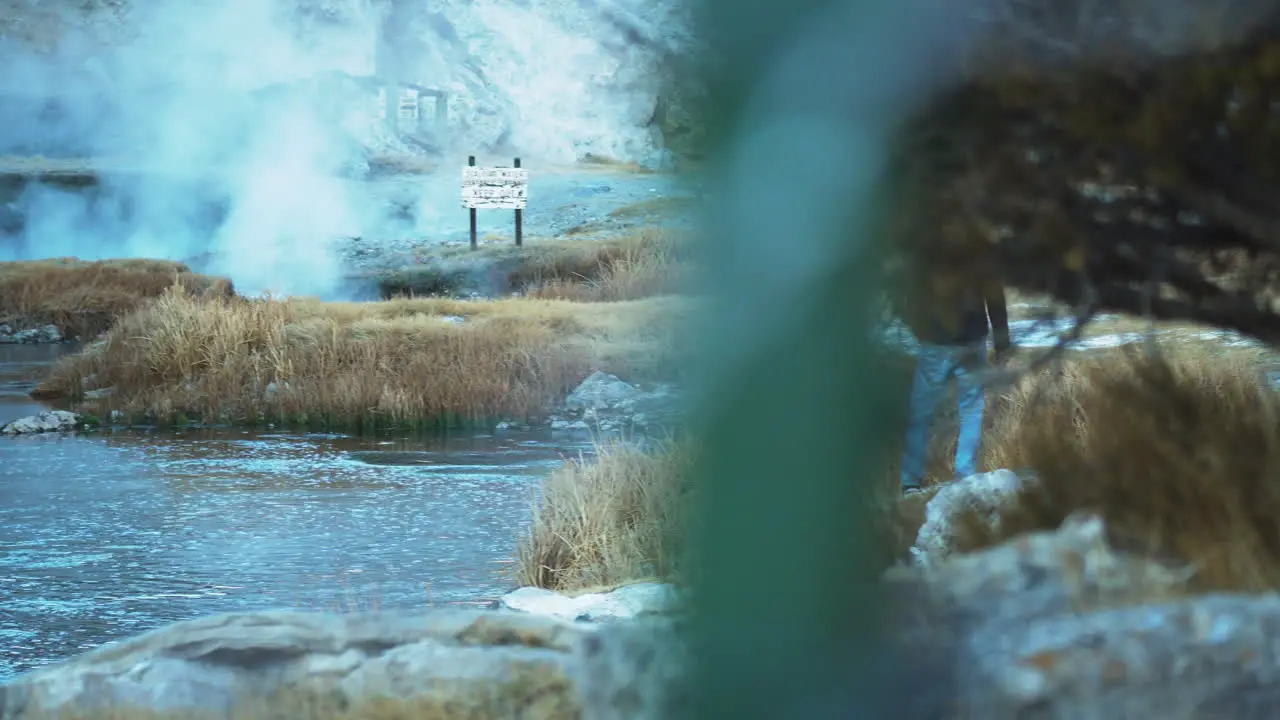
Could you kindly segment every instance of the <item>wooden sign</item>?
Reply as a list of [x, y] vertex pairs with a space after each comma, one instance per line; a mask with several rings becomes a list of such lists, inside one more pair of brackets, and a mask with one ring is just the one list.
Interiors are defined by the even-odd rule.
[[463, 206], [469, 209], [470, 223], [470, 246], [473, 251], [477, 249], [477, 209], [510, 209], [514, 211], [515, 229], [515, 244], [519, 247], [523, 245], [523, 211], [527, 203], [528, 171], [521, 168], [521, 158], [515, 157], [512, 167], [476, 167], [476, 156], [469, 156], [467, 165], [462, 172], [462, 192]]
[[515, 167], [481, 167], [467, 166], [462, 168], [462, 198], [463, 206], [469, 209], [498, 209], [521, 210], [526, 209], [529, 176], [528, 170]]
[[[402, 96], [399, 103], [399, 116], [401, 120], [419, 120], [419, 105], [417, 93], [412, 91], [407, 91], [405, 96]], [[409, 96], [408, 92], [413, 92], [413, 96]]]
[[[400, 120], [418, 120], [421, 116], [419, 99], [420, 93], [413, 89], [401, 89], [397, 104], [397, 115]], [[380, 88], [377, 93], [376, 100], [376, 112], [379, 119], [386, 119], [387, 110], [386, 103], [386, 88]]]

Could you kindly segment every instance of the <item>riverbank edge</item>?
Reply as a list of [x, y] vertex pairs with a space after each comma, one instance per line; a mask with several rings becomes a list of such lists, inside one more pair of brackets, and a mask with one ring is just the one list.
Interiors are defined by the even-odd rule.
[[[655, 383], [639, 387], [608, 373], [595, 371], [563, 399], [550, 405], [543, 414], [518, 419], [499, 416], [461, 421], [446, 425], [439, 422], [380, 426], [372, 433], [349, 432], [353, 435], [424, 431], [515, 431], [541, 429], [586, 434], [596, 437], [627, 436], [667, 436], [679, 433], [683, 417], [684, 392], [673, 383]], [[49, 433], [70, 433], [85, 434], [135, 430], [176, 431], [214, 429], [256, 429], [322, 432], [344, 432], [349, 430], [337, 424], [283, 422], [265, 418], [251, 422], [210, 422], [181, 416], [167, 419], [150, 418], [144, 415], [130, 417], [118, 410], [95, 411], [91, 399], [88, 404], [62, 403], [63, 407], [51, 407], [36, 415], [20, 418], [0, 427], [0, 435], [23, 435]], [[4, 432], [19, 423], [45, 429]]]

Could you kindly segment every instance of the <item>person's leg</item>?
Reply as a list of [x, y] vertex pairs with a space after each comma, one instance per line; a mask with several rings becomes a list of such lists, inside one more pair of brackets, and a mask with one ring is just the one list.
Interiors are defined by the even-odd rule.
[[986, 343], [967, 350], [957, 374], [957, 390], [960, 425], [958, 442], [955, 460], [955, 472], [957, 477], [966, 477], [977, 473], [977, 462], [981, 441], [985, 407], [985, 387], [982, 376], [987, 367]]
[[919, 487], [925, 476], [929, 436], [936, 408], [946, 387], [947, 374], [952, 362], [948, 348], [920, 343], [917, 355], [917, 362], [910, 395], [909, 418], [901, 469], [901, 482], [904, 488]]

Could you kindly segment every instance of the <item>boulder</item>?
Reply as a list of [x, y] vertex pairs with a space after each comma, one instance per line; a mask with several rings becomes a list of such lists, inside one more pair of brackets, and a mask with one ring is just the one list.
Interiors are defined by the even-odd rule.
[[692, 686], [687, 682], [690, 665], [680, 620], [659, 616], [648, 616], [627, 622], [604, 625], [577, 644], [574, 655], [580, 690], [582, 717], [592, 720], [662, 720], [693, 716]]
[[640, 389], [610, 373], [595, 371], [564, 399], [563, 416], [552, 415], [548, 418], [553, 429], [568, 430], [598, 429], [603, 432], [642, 428], [672, 427], [681, 421], [683, 409], [679, 392], [669, 384], [658, 384], [647, 390]]
[[0, 343], [52, 343], [61, 342], [64, 338], [56, 325], [49, 324], [23, 330], [16, 330], [7, 324], [0, 324]]
[[962, 512], [975, 511], [993, 528], [999, 521], [995, 512], [1002, 504], [1011, 500], [1027, 481], [1011, 470], [1001, 469], [974, 475], [940, 486], [928, 501], [925, 510], [925, 521], [918, 531], [915, 544], [910, 550], [913, 561], [925, 565], [943, 560], [951, 555], [956, 531], [954, 521]]
[[586, 378], [565, 400], [565, 408], [571, 411], [602, 410], [621, 409], [640, 400], [645, 395], [642, 391], [614, 375], [600, 371], [596, 371]]
[[[1204, 717], [1269, 718], [1280, 699], [1280, 651], [1268, 640], [1280, 634], [1280, 594], [1185, 596], [1187, 571], [1116, 553], [1106, 545], [1104, 524], [1098, 517], [1077, 516], [1056, 531], [1027, 535], [981, 552], [956, 557], [928, 566], [891, 569], [882, 586], [891, 614], [887, 646], [874, 649], [878, 662], [902, 671], [907, 692], [893, 694], [894, 717], [1039, 718]], [[651, 617], [604, 626], [577, 646], [584, 718], [659, 718], [680, 716], [692, 706], [679, 618]]]
[[238, 717], [359, 717], [578, 718], [578, 702], [572, 676], [572, 650], [585, 631], [553, 619], [511, 612], [464, 609], [433, 609], [415, 612], [334, 614], [276, 611], [213, 616], [173, 625], [24, 674], [0, 688], [0, 717], [17, 720], [55, 716], [59, 713], [161, 713], [241, 713]]
[[54, 343], [63, 341], [63, 337], [57, 326], [52, 324], [49, 324], [17, 332], [12, 335], [15, 342], [22, 343]]
[[923, 583], [929, 614], [952, 621], [934, 623], [933, 646], [954, 648], [956, 699], [965, 717], [1264, 717], [1280, 696], [1280, 653], [1266, 640], [1280, 632], [1280, 595], [1185, 595], [1189, 571], [1110, 550], [1101, 518], [1083, 515], [1071, 518], [1057, 531], [1023, 536], [980, 553], [957, 557], [937, 568], [891, 582]]
[[1019, 622], [1053, 615], [1164, 600], [1179, 595], [1189, 579], [1188, 570], [1168, 566], [1153, 559], [1114, 552], [1107, 541], [1104, 522], [1094, 515], [1073, 515], [1056, 531], [1023, 535], [996, 546], [924, 566], [892, 568], [886, 575], [887, 582], [926, 583], [931, 596], [950, 609], [981, 621]]
[[604, 621], [633, 618], [645, 614], [668, 612], [677, 606], [677, 589], [667, 583], [641, 582], [623, 586], [607, 592], [591, 593], [569, 596], [549, 590], [533, 587], [523, 587], [506, 594], [499, 599], [499, 607], [544, 616], [577, 621]]
[[11, 435], [34, 434], [54, 432], [72, 432], [82, 427], [82, 418], [75, 413], [61, 410], [52, 410], [43, 412], [37, 415], [18, 419], [0, 427], [0, 435]]

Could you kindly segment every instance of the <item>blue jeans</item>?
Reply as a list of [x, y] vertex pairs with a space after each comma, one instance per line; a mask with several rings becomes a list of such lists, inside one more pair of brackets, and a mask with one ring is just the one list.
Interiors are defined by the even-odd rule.
[[919, 486], [926, 472], [929, 437], [937, 407], [952, 375], [956, 376], [960, 423], [959, 438], [955, 461], [955, 474], [964, 477], [977, 473], [977, 456], [981, 439], [985, 400], [985, 392], [980, 373], [987, 365], [986, 342], [974, 345], [949, 346], [920, 343], [910, 400], [910, 413], [900, 480], [904, 486]]

